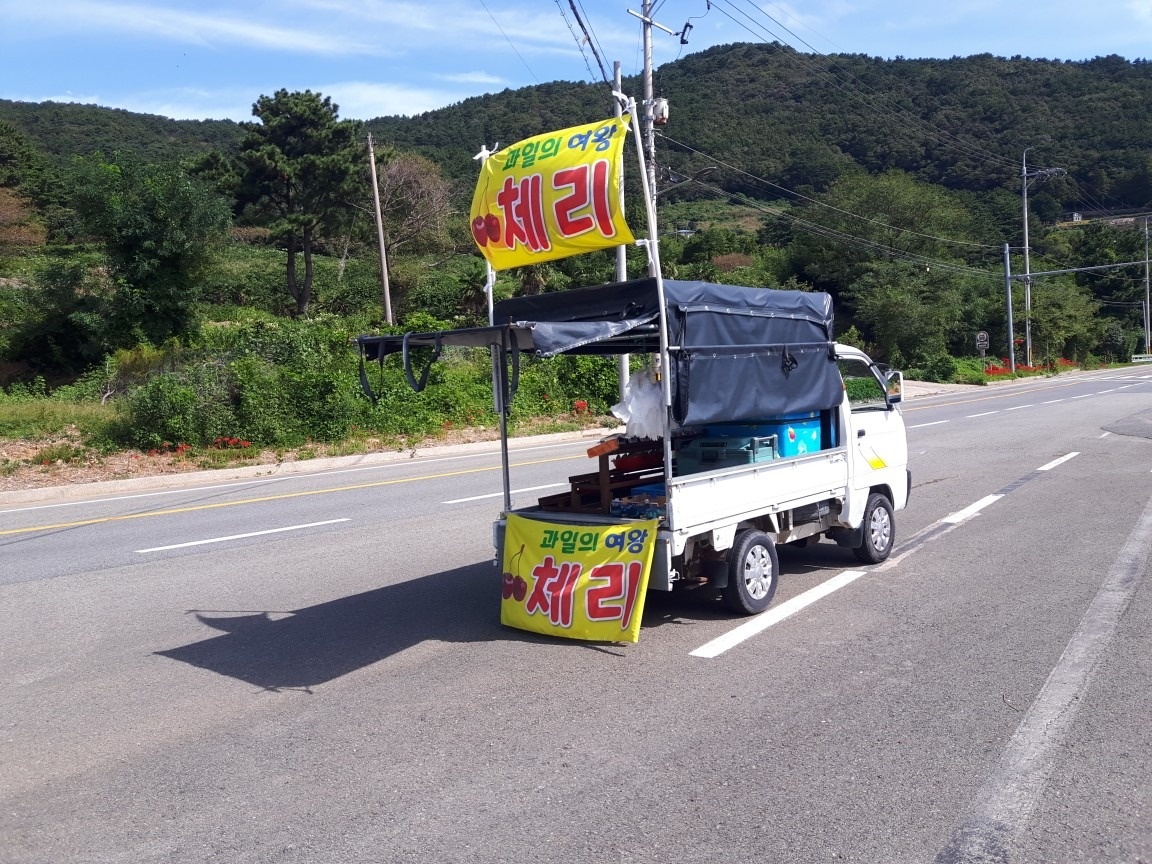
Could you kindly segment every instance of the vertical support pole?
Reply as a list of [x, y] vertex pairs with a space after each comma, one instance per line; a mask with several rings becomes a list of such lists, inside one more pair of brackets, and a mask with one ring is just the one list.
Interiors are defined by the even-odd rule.
[[1145, 332], [1144, 353], [1152, 355], [1152, 329], [1150, 329], [1152, 316], [1152, 298], [1150, 298], [1149, 265], [1149, 221], [1146, 215], [1144, 219], [1145, 263], [1145, 273], [1144, 328]]
[[1026, 154], [1029, 148], [1025, 148], [1022, 158], [1022, 186], [1023, 220], [1024, 272], [1025, 334], [1025, 365], [1032, 366], [1031, 327], [1031, 281], [1029, 277], [1030, 270], [1029, 227], [1027, 196], [1028, 180], [1026, 165]]
[[[626, 397], [627, 386], [630, 374], [630, 356], [626, 354], [618, 355], [618, 387], [619, 401], [623, 402]], [[627, 268], [626, 249], [624, 245], [616, 246], [615, 278], [618, 283], [627, 280]], [[614, 61], [614, 89], [618, 94], [622, 89], [622, 74], [620, 61]], [[622, 117], [622, 107], [619, 98], [613, 96], [614, 114], [617, 118]], [[623, 172], [621, 172], [621, 182], [619, 192], [621, 202], [623, 206]]]
[[642, 34], [643, 54], [643, 139], [638, 135], [638, 140], [642, 140], [645, 159], [645, 175], [647, 179], [646, 197], [654, 203], [657, 189], [654, 138], [653, 107], [654, 98], [652, 74], [652, 24], [653, 4], [652, 0], [643, 0], [642, 10], [643, 18]]
[[1011, 373], [1015, 374], [1014, 339], [1014, 328], [1012, 298], [1012, 278], [1011, 274], [1009, 245], [1005, 243], [1003, 252], [1006, 292], [1006, 298], [1008, 355]]
[[386, 322], [390, 325], [394, 324], [390, 296], [390, 286], [383, 228], [375, 158], [372, 137], [369, 133], [367, 137], [374, 204], [374, 212], [377, 231], [380, 261], [381, 265], [382, 297]]

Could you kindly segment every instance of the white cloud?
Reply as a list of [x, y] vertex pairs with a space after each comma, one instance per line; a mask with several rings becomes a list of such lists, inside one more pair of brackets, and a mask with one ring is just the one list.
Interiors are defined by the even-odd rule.
[[445, 90], [366, 82], [341, 82], [324, 85], [319, 89], [339, 106], [339, 114], [341, 118], [370, 119], [381, 116], [419, 114], [457, 102], [475, 94], [471, 91]]
[[326, 32], [320, 25], [295, 28], [272, 25], [257, 19], [246, 19], [219, 12], [191, 12], [158, 6], [72, 0], [55, 0], [51, 3], [34, 3], [9, 6], [4, 9], [6, 17], [50, 25], [54, 33], [68, 29], [88, 32], [95, 30], [128, 34], [144, 34], [158, 39], [202, 45], [240, 45], [263, 49], [316, 54], [359, 54], [380, 55], [392, 53], [383, 47], [345, 34]]
[[478, 72], [466, 72], [450, 74], [437, 74], [432, 76], [440, 80], [456, 83], [491, 85], [502, 85], [508, 83], [506, 79], [488, 73], [476, 71]]

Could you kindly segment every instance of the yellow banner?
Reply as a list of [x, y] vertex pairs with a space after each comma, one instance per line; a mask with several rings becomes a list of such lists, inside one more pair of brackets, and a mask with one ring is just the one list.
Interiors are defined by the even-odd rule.
[[654, 551], [658, 520], [638, 520], [616, 525], [586, 525], [554, 524], [509, 514], [505, 533], [502, 589], [501, 622], [507, 626], [560, 637], [598, 641], [638, 641], [651, 563]]
[[482, 168], [470, 211], [472, 235], [482, 253], [496, 271], [533, 264], [635, 242], [623, 215], [620, 190], [623, 146], [630, 117], [625, 116], [527, 138], [489, 156]]

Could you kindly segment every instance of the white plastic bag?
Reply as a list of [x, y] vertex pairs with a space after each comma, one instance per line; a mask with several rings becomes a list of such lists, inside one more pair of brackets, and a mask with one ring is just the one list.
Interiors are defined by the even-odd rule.
[[611, 413], [626, 424], [626, 433], [628, 437], [647, 439], [658, 439], [663, 435], [664, 423], [664, 408], [661, 388], [651, 369], [640, 369], [631, 375], [628, 381], [623, 401], [611, 407]]

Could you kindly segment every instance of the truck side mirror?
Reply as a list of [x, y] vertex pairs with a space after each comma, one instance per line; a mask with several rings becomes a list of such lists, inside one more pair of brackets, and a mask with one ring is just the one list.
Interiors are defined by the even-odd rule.
[[886, 384], [887, 400], [890, 405], [902, 402], [903, 380], [903, 375], [901, 371], [893, 370], [886, 373]]

